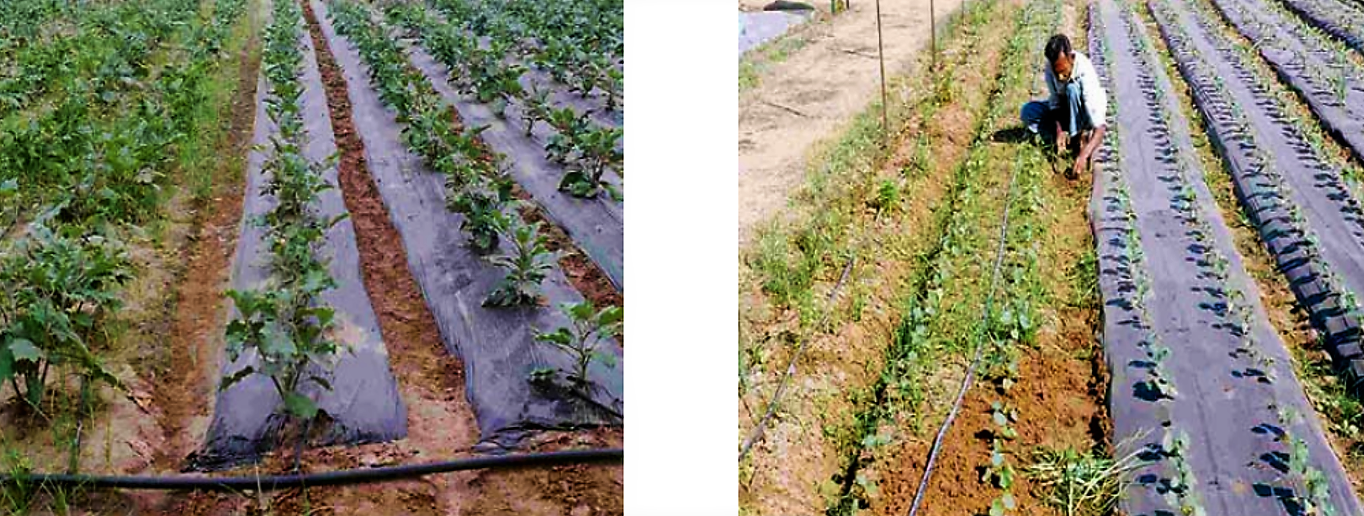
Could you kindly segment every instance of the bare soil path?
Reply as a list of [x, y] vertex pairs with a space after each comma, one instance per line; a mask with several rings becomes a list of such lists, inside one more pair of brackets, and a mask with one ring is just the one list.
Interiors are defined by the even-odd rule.
[[[865, 0], [852, 3], [850, 10], [794, 31], [785, 37], [809, 39], [783, 61], [763, 67], [757, 86], [739, 93], [739, 170], [739, 241], [741, 246], [750, 240], [755, 225], [781, 212], [788, 197], [804, 178], [808, 157], [821, 141], [834, 134], [856, 114], [880, 97], [875, 3]], [[929, 0], [882, 0], [881, 5], [887, 76], [907, 73], [916, 50], [929, 43]], [[939, 22], [960, 6], [962, 0], [933, 0]]]

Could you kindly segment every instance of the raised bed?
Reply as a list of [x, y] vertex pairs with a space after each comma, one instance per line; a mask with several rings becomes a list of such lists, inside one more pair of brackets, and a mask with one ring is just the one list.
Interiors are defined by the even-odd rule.
[[1364, 160], [1364, 73], [1348, 57], [1349, 50], [1338, 42], [1322, 36], [1295, 16], [1282, 10], [1281, 6], [1271, 0], [1212, 0], [1226, 19], [1244, 36], [1255, 43], [1259, 54], [1272, 65], [1279, 77], [1296, 90], [1329, 133], [1348, 147], [1358, 159]]
[[504, 275], [467, 246], [460, 228], [464, 217], [447, 209], [445, 176], [432, 172], [417, 153], [405, 146], [402, 136], [406, 128], [370, 85], [370, 68], [355, 45], [337, 33], [328, 2], [313, 0], [309, 3], [335, 60], [345, 78], [358, 134], [364, 144], [366, 162], [407, 252], [408, 265], [436, 321], [447, 349], [462, 360], [471, 403], [481, 432], [481, 449], [494, 451], [515, 446], [526, 432], [541, 429], [562, 429], [623, 424], [623, 361], [620, 347], [611, 342], [601, 351], [616, 359], [613, 369], [594, 361], [588, 376], [595, 388], [585, 397], [532, 385], [527, 378], [539, 368], [569, 368], [569, 356], [533, 340], [535, 332], [548, 332], [568, 324], [568, 319], [555, 308], [561, 304], [582, 302], [583, 296], [572, 288], [557, 265], [551, 269], [541, 286], [546, 306], [489, 309], [481, 303]]
[[1289, 505], [1337, 508], [1337, 514], [1359, 514], [1361, 509], [1348, 481], [1293, 373], [1290, 356], [1259, 303], [1259, 292], [1244, 270], [1228, 230], [1208, 190], [1188, 132], [1188, 125], [1144, 29], [1129, 5], [1119, 0], [1100, 0], [1091, 6], [1091, 45], [1105, 77], [1124, 77], [1122, 81], [1107, 80], [1115, 107], [1095, 186], [1092, 218], [1100, 252], [1101, 290], [1105, 306], [1104, 346], [1112, 377], [1110, 400], [1115, 442], [1141, 450], [1144, 462], [1122, 503], [1127, 514], [1289, 514]]
[[[331, 390], [312, 388], [313, 397], [331, 421], [314, 444], [354, 444], [398, 439], [406, 436], [406, 411], [389, 367], [387, 353], [359, 271], [359, 259], [352, 222], [347, 218], [328, 230], [322, 256], [329, 260], [328, 268], [338, 287], [322, 293], [322, 301], [336, 310], [336, 339], [351, 349], [341, 354], [330, 375]], [[287, 419], [280, 411], [281, 400], [269, 378], [257, 373], [218, 393], [214, 414], [203, 448], [190, 457], [191, 469], [219, 469], [252, 460], [279, 444], [277, 435]], [[263, 190], [268, 180], [264, 166], [270, 156], [262, 150], [279, 131], [265, 110], [271, 88], [263, 75], [257, 88], [257, 110], [253, 144], [259, 146], [248, 154], [244, 206], [237, 251], [232, 265], [231, 286], [237, 290], [261, 288], [270, 278], [269, 253], [265, 229], [256, 221], [275, 205], [274, 197]], [[303, 54], [301, 110], [307, 140], [300, 153], [311, 163], [324, 163], [337, 151], [312, 41], [303, 30], [300, 16], [299, 46]], [[331, 218], [347, 213], [338, 188], [320, 192], [316, 207], [321, 218]], [[221, 371], [225, 377], [259, 361], [254, 354], [245, 354], [234, 362], [225, 362]], [[337, 185], [337, 167], [328, 165], [321, 175], [328, 184]], [[239, 317], [234, 306], [231, 319]]]
[[1344, 42], [1359, 52], [1364, 53], [1364, 3], [1341, 0], [1279, 0], [1289, 9], [1313, 25]]
[[1154, 1], [1150, 3], [1161, 32], [1207, 124], [1210, 139], [1228, 163], [1237, 195], [1313, 323], [1322, 334], [1338, 370], [1342, 371], [1352, 390], [1358, 391], [1364, 376], [1364, 355], [1359, 348], [1360, 329], [1352, 292], [1364, 292], [1364, 226], [1359, 205], [1345, 183], [1340, 170], [1327, 163], [1319, 151], [1303, 140], [1273, 94], [1274, 81], [1255, 76], [1245, 65], [1246, 56], [1215, 32], [1215, 15], [1182, 4]]
[[[513, 101], [505, 110], [505, 116], [498, 116], [490, 106], [457, 91], [451, 84], [458, 72], [454, 61], [439, 62], [431, 53], [431, 39], [441, 32], [454, 31], [454, 27], [415, 7], [422, 22], [409, 21], [409, 30], [416, 33], [419, 43], [406, 46], [412, 64], [427, 77], [440, 95], [458, 110], [460, 117], [467, 125], [488, 127], [480, 136], [493, 150], [507, 156], [512, 165], [511, 175], [532, 197], [551, 221], [563, 229], [580, 249], [598, 266], [618, 289], [624, 290], [623, 237], [624, 205], [604, 194], [592, 199], [579, 198], [559, 190], [558, 185], [566, 170], [565, 166], [547, 159], [545, 149], [555, 130], [542, 123], [533, 123], [527, 128], [523, 115], [525, 104]], [[562, 86], [527, 72], [520, 77], [523, 86], [535, 85], [552, 92], [550, 102], [557, 107], [569, 107], [580, 113], [596, 110], [595, 101], [568, 94]], [[609, 170], [603, 180], [621, 189], [621, 177]], [[620, 128], [616, 121], [597, 117], [596, 124]]]

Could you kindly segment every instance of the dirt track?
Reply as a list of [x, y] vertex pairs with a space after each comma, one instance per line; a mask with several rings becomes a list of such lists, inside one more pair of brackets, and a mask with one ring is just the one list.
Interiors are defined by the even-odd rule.
[[[809, 38], [808, 43], [779, 63], [770, 64], [760, 73], [758, 86], [739, 94], [739, 247], [750, 241], [754, 227], [782, 211], [790, 194], [803, 182], [810, 152], [879, 97], [879, 76], [875, 2], [855, 1], [850, 9], [831, 19], [794, 30], [787, 38]], [[916, 50], [927, 44], [929, 0], [883, 0], [881, 5], [887, 72], [889, 77], [906, 73]], [[961, 0], [933, 0], [939, 22], [960, 5]]]

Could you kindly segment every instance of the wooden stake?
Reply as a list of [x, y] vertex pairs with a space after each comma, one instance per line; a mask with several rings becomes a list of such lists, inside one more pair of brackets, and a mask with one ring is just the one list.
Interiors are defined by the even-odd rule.
[[882, 110], [883, 148], [888, 148], [889, 142], [889, 133], [887, 109], [888, 109], [888, 99], [886, 89], [886, 79], [884, 59], [884, 49], [883, 45], [880, 0], [876, 0], [876, 9], [878, 40], [878, 57], [880, 64], [880, 74], [882, 105]]
[[929, 0], [930, 6], [930, 21], [931, 59], [931, 71], [935, 73], [937, 69], [936, 62], [937, 55], [936, 38], [936, 26], [934, 2], [933, 0]]

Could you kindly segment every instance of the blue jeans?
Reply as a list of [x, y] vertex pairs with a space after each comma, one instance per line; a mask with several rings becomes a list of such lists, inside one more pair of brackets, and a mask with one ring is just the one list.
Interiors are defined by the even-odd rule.
[[1058, 122], [1071, 138], [1078, 136], [1081, 131], [1093, 129], [1094, 125], [1089, 118], [1078, 83], [1072, 82], [1067, 84], [1065, 93], [1061, 97], [1061, 107], [1052, 110], [1047, 101], [1032, 101], [1025, 104], [1021, 111], [1021, 119], [1025, 127], [1033, 133], [1040, 133], [1049, 143], [1056, 137], [1053, 130], [1054, 122]]

